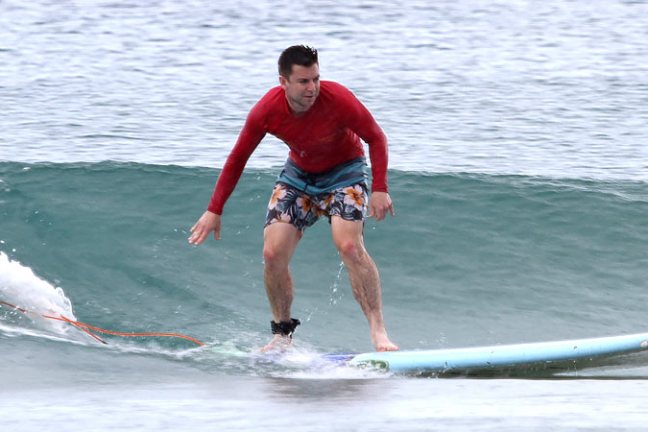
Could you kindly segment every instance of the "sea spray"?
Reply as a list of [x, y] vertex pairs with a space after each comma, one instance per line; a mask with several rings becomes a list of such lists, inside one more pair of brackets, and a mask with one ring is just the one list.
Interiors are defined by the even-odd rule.
[[54, 316], [63, 316], [72, 320], [76, 320], [72, 308], [71, 302], [66, 296], [62, 288], [54, 286], [36, 275], [32, 269], [16, 261], [11, 260], [4, 252], [0, 252], [0, 299], [3, 303], [3, 315], [0, 315], [0, 319], [12, 322], [16, 325], [34, 327], [61, 335], [72, 333], [77, 334], [78, 330], [71, 330], [69, 324], [61, 321], [43, 318], [43, 315]]

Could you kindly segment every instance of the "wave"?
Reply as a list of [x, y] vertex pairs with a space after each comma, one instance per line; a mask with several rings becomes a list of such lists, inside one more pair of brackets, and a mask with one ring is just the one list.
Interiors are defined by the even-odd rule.
[[[390, 188], [398, 214], [385, 222], [368, 221], [365, 228], [366, 244], [381, 272], [389, 333], [405, 348], [422, 348], [598, 336], [639, 331], [645, 325], [642, 304], [648, 272], [645, 244], [648, 240], [648, 184], [640, 182], [601, 181], [476, 174], [455, 174], [390, 171]], [[270, 188], [276, 174], [269, 170], [246, 171], [224, 211], [223, 240], [194, 247], [187, 245], [188, 229], [206, 207], [218, 171], [201, 168], [106, 162], [95, 164], [40, 164], [0, 163], [0, 263], [1, 299], [26, 309], [51, 310], [100, 327], [141, 332], [176, 332], [198, 337], [211, 348], [232, 345], [249, 352], [269, 338], [269, 310], [263, 288], [261, 247], [263, 218]], [[370, 349], [366, 324], [351, 294], [346, 275], [331, 241], [325, 220], [308, 230], [293, 261], [293, 274], [296, 284], [295, 314], [303, 320], [297, 340], [314, 351], [358, 351]], [[35, 321], [3, 308], [0, 333], [11, 327], [89, 342], [87, 337], [64, 323]], [[133, 340], [120, 345], [170, 352], [189, 349], [185, 341]]]

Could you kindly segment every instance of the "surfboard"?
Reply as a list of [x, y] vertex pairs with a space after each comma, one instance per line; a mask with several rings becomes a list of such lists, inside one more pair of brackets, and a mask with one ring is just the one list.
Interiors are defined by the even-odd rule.
[[464, 374], [502, 370], [513, 370], [522, 368], [549, 369], [569, 368], [576, 369], [597, 365], [599, 360], [648, 350], [648, 333], [637, 334], [608, 337], [515, 344], [459, 348], [386, 352], [374, 352], [359, 354], [331, 354], [326, 357], [330, 361], [355, 367], [377, 369], [400, 374]]

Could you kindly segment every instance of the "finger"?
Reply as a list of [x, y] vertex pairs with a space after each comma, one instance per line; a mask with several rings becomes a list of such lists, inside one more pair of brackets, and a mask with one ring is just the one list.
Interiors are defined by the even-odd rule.
[[189, 238], [189, 243], [197, 245], [201, 243], [204, 239], [204, 234], [202, 230], [196, 230]]
[[197, 221], [190, 229], [191, 236], [190, 234], [189, 238], [192, 238], [197, 236], [199, 232], [198, 227], [199, 229], [199, 224]]

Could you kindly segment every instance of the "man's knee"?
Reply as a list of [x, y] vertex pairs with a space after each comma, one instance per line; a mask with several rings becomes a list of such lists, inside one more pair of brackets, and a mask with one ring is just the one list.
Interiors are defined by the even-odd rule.
[[263, 257], [265, 266], [273, 266], [278, 265], [285, 260], [284, 254], [280, 247], [274, 244], [270, 244], [266, 243], [263, 248]]
[[263, 254], [264, 262], [266, 266], [287, 266], [290, 259], [298, 242], [301, 237], [301, 233], [292, 226], [285, 224], [276, 224], [276, 226], [267, 227], [264, 239]]
[[352, 238], [344, 238], [336, 241], [336, 246], [340, 254], [345, 261], [360, 261], [364, 255], [364, 248], [360, 242], [356, 239]]

